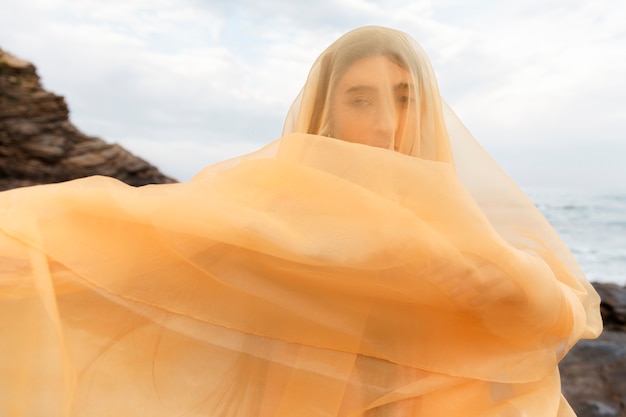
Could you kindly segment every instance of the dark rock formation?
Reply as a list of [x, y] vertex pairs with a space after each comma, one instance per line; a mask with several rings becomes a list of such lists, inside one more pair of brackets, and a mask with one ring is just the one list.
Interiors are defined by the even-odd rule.
[[605, 330], [597, 340], [582, 340], [574, 347], [563, 361], [560, 366], [564, 394], [578, 415], [578, 417], [626, 417], [626, 287], [621, 287], [615, 284], [595, 283], [594, 286], [602, 298], [601, 308]]
[[98, 138], [86, 136], [76, 129], [68, 119], [68, 108], [64, 98], [46, 91], [42, 87], [34, 65], [17, 58], [0, 49], [0, 190], [30, 185], [57, 182], [93, 175], [102, 175], [114, 177], [131, 185], [142, 185], [152, 183], [169, 183], [175, 181], [161, 173], [152, 165], [128, 152], [118, 145], [109, 144]]

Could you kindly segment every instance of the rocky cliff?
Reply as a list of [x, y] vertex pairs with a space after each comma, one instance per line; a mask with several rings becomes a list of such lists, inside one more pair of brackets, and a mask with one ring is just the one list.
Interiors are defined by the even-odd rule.
[[0, 190], [30, 185], [63, 181], [93, 175], [104, 175], [113, 177], [132, 185], [175, 182], [147, 162], [133, 155], [118, 145], [107, 143], [101, 139], [84, 135], [68, 119], [68, 107], [63, 97], [45, 91], [42, 87], [34, 66], [0, 49]]

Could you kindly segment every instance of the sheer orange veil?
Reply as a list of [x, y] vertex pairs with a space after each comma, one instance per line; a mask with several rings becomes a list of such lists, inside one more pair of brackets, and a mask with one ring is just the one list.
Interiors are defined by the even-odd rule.
[[[307, 82], [289, 111], [283, 131], [283, 135], [295, 132], [309, 133], [326, 136], [332, 133], [332, 114], [331, 93], [343, 74], [350, 65], [359, 60], [370, 56], [381, 55], [386, 57], [409, 72], [409, 77], [415, 88], [416, 104], [411, 109], [418, 121], [415, 132], [403, 132], [397, 151], [404, 154], [432, 160], [451, 162], [449, 143], [439, 92], [434, 73], [429, 61], [421, 47], [404, 33], [380, 27], [364, 27], [348, 33], [333, 43], [315, 62], [310, 72]], [[384, 73], [378, 77], [386, 77]]]
[[[55, 416], [170, 415], [250, 416], [565, 416], [574, 414], [560, 394], [558, 362], [580, 338], [596, 337], [601, 330], [599, 298], [554, 230], [516, 185], [498, 168], [440, 97], [433, 70], [423, 50], [407, 34], [380, 27], [364, 27], [349, 33], [332, 44], [313, 65], [308, 81], [288, 113], [282, 137], [254, 153], [207, 167], [189, 182], [133, 188], [103, 176], [0, 193], [0, 410], [3, 415]], [[393, 150], [336, 138], [333, 93], [352, 64], [371, 56], [384, 56], [408, 74], [409, 93], [402, 96], [402, 128], [395, 132]]]

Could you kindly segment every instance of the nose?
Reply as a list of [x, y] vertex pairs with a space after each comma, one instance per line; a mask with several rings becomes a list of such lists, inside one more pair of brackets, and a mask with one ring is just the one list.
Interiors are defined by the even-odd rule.
[[376, 113], [373, 129], [375, 146], [390, 149], [394, 149], [394, 141], [396, 126], [396, 113], [393, 106], [382, 106]]

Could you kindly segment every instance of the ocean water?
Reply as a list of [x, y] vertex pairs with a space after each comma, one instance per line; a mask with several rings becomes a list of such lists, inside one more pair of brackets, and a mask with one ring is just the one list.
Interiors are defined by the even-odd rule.
[[565, 190], [534, 188], [523, 189], [567, 244], [590, 281], [609, 282], [626, 285], [626, 191], [618, 192], [582, 190]]

